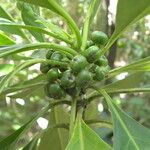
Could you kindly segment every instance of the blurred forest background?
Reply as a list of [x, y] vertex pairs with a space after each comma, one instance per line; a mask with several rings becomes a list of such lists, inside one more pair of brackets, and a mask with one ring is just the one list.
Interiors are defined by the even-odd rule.
[[[47, 104], [47, 99], [45, 97], [41, 86], [40, 90], [39, 88], [24, 90], [18, 93], [14, 93], [14, 94], [8, 97], [0, 97], [0, 139], [7, 136], [26, 122], [37, 112], [41, 110], [41, 108]], [[141, 59], [147, 56], [150, 56], [150, 16], [146, 16], [133, 26], [124, 33], [111, 48], [109, 53], [107, 55], [111, 68], [115, 68], [120, 66], [124, 66], [139, 59]], [[114, 100], [121, 107], [130, 115], [138, 121], [145, 126], [150, 128], [150, 93], [136, 93], [134, 94], [116, 94], [112, 95]], [[109, 36], [113, 33], [115, 26], [115, 22], [116, 0], [102, 0], [102, 4], [91, 28], [91, 32], [95, 30], [100, 30], [106, 32]], [[68, 11], [80, 27], [82, 29], [83, 22], [90, 0], [59, 0], [60, 2]], [[0, 77], [12, 71], [15, 66], [27, 58], [24, 58], [30, 56], [35, 57], [44, 57], [45, 53], [39, 51], [34, 52], [30, 52], [22, 53], [24, 55], [13, 55], [0, 60]], [[15, 77], [12, 81], [12, 84], [33, 78], [40, 74], [39, 69], [39, 65], [35, 65], [27, 70], [23, 70], [18, 74]], [[14, 17], [16, 22], [22, 23], [21, 19], [21, 15], [14, 0], [0, 0], [0, 5], [9, 13]], [[50, 11], [40, 8], [40, 15], [54, 23], [66, 29], [66, 24], [62, 21], [60, 21], [60, 18]], [[43, 118], [38, 118], [36, 125], [22, 140], [27, 141], [32, 136], [36, 134], [37, 130], [45, 129], [47, 125], [47, 115]], [[139, 79], [142, 75], [142, 80], [138, 86], [143, 85], [150, 85], [150, 72], [144, 74], [139, 72]], [[106, 113], [105, 110], [106, 104], [100, 105], [96, 109], [99, 113], [99, 115]], [[123, 79], [129, 74], [123, 73], [112, 80]], [[22, 42], [20, 36], [13, 35], [13, 37], [18, 43]], [[33, 42], [35, 41], [29, 32], [26, 32]], [[102, 135], [107, 133], [111, 135], [111, 131], [103, 131]], [[134, 79], [136, 83], [136, 78]], [[108, 83], [112, 81], [107, 81]]]

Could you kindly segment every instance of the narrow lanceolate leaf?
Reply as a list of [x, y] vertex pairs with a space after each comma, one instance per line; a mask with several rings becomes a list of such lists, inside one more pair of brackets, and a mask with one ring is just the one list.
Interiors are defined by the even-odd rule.
[[14, 41], [10, 38], [4, 34], [0, 32], [0, 46], [4, 46], [11, 45], [15, 44], [15, 41]]
[[92, 23], [98, 9], [100, 5], [100, 1], [102, 0], [92, 0], [90, 5], [86, 16], [83, 30], [82, 43], [81, 49], [84, 50], [86, 47], [86, 43], [88, 38], [88, 34], [90, 26]]
[[65, 10], [64, 8], [59, 5], [61, 4], [58, 4], [56, 0], [37, 0], [39, 1], [35, 0], [20, 0], [18, 1], [22, 1], [36, 5], [47, 8], [53, 11], [63, 17], [66, 21], [73, 31], [75, 35], [77, 40], [78, 46], [79, 48], [81, 45], [81, 38], [79, 29], [74, 21], [71, 17]]
[[10, 20], [10, 21], [14, 21], [12, 17], [11, 18], [10, 14], [6, 13], [8, 12], [6, 11], [5, 10], [1, 5], [0, 7], [0, 18], [4, 18]]
[[51, 32], [55, 34], [56, 36], [61, 37], [65, 39], [68, 39], [69, 38], [70, 40], [71, 36], [60, 27], [54, 24], [53, 23], [42, 18], [40, 18], [40, 19], [35, 22], [38, 22], [44, 25], [44, 27], [48, 28]]
[[77, 54], [76, 51], [75, 51], [72, 49], [68, 47], [59, 45], [60, 44], [46, 43], [36, 43], [34, 44], [19, 44], [7, 47], [0, 48], [0, 58], [13, 54], [19, 53], [27, 51], [40, 49], [43, 48], [51, 48], [57, 51], [59, 51], [65, 54], [67, 54], [65, 55], [71, 58], [74, 57], [72, 56]]
[[59, 34], [56, 34], [49, 30], [48, 29], [34, 26], [26, 25], [19, 24], [12, 22], [11, 22], [7, 20], [6, 19], [4, 23], [4, 20], [1, 20], [0, 23], [0, 28], [7, 32], [7, 31], [9, 32], [10, 30], [10, 33], [18, 34], [19, 36], [18, 32], [13, 31], [13, 32], [11, 31], [15, 29], [14, 28], [17, 30], [18, 28], [18, 30], [25, 29], [31, 32], [44, 34], [52, 37], [56, 39], [58, 39], [67, 43], [71, 44], [71, 41], [67, 38], [63, 38], [65, 37]]
[[42, 74], [30, 80], [24, 81], [21, 83], [16, 84], [5, 89], [0, 95], [2, 94], [3, 95], [9, 94], [15, 92], [25, 90], [37, 88], [42, 86], [46, 84], [47, 83], [46, 79], [47, 79], [45, 75]]
[[108, 77], [109, 78], [124, 72], [132, 72], [130, 73], [135, 72], [149, 72], [150, 70], [150, 57], [147, 57], [145, 58], [130, 64], [124, 67], [121, 67], [114, 69], [109, 72]]
[[[18, 2], [19, 7], [18, 8], [20, 9], [23, 22], [27, 25], [36, 26], [42, 28], [43, 28], [45, 27], [41, 24], [35, 21], [38, 20], [40, 18], [36, 12], [34, 12], [34, 10], [31, 6], [30, 4], [21, 2]], [[44, 38], [42, 34], [43, 33], [39, 33], [32, 31], [29, 32], [39, 41], [42, 42], [44, 42]]]
[[150, 0], [119, 0], [117, 6], [116, 24], [115, 30], [112, 36], [107, 44], [103, 50], [99, 53], [100, 55], [105, 53], [111, 46], [122, 33], [131, 25], [146, 15], [148, 15], [150, 12]]
[[14, 69], [15, 65], [13, 64], [0, 64], [0, 76], [5, 75], [9, 73]]
[[0, 141], [0, 150], [16, 150], [16, 146], [15, 146], [18, 140], [24, 133], [28, 131], [34, 122], [47, 111], [48, 111], [50, 107], [49, 105], [44, 108], [35, 116], [20, 128], [16, 131], [10, 135], [6, 138]]
[[70, 140], [68, 145], [67, 146], [65, 150], [111, 150], [111, 147], [100, 138], [92, 129], [87, 126], [83, 120], [81, 120], [77, 119], [76, 124], [74, 128], [74, 129], [71, 140]]
[[[110, 94], [117, 93], [138, 93], [143, 92], [141, 93], [145, 92], [149, 93], [150, 91], [150, 87], [143, 87], [139, 88], [132, 88], [118, 89], [106, 90], [106, 92]], [[91, 101], [95, 99], [95, 98], [100, 96], [100, 93], [96, 91], [93, 92], [87, 96], [88, 101]], [[99, 90], [101, 90], [100, 88]]]
[[148, 150], [150, 146], [149, 138], [150, 136], [150, 130], [141, 125], [132, 118], [129, 116], [122, 110], [116, 106], [116, 105], [107, 93], [103, 90], [99, 91], [105, 98], [107, 102], [111, 112], [113, 118], [114, 130], [114, 149], [117, 150]]
[[17, 0], [19, 1], [23, 1], [27, 3], [33, 4], [41, 7], [44, 7], [53, 11], [57, 13], [59, 13], [49, 4], [48, 0], [37, 0], [39, 1], [35, 0]]
[[11, 73], [7, 75], [1, 80], [0, 81], [0, 95], [1, 93], [4, 89], [9, 83], [14, 76], [21, 70], [31, 66], [38, 63], [44, 62], [44, 59], [32, 59], [34, 60], [27, 61], [21, 64], [14, 68], [14, 69]]
[[[60, 128], [56, 129], [58, 128], [50, 128], [57, 124], [61, 124], [65, 123], [65, 124], [69, 122], [69, 117], [68, 113], [64, 110], [64, 108], [57, 106], [59, 107], [55, 107], [50, 113], [49, 124], [49, 129], [46, 131], [41, 139], [41, 142], [40, 142], [38, 150], [51, 150], [49, 149], [56, 150], [64, 150], [68, 142], [68, 136], [69, 132], [65, 129]], [[57, 140], [57, 144], [56, 142]]]
[[37, 139], [36, 137], [30, 141], [22, 150], [37, 150], [38, 137]]
[[126, 79], [119, 80], [110, 84], [106, 85], [100, 88], [106, 90], [108, 92], [114, 90], [112, 91], [117, 90], [124, 89], [135, 88], [139, 86], [139, 84], [143, 79], [144, 73], [142, 72], [138, 72], [140, 73], [135, 73], [130, 75], [126, 77], [124, 78]]
[[[18, 35], [27, 40], [28, 40], [27, 36], [25, 35], [23, 31], [17, 28], [17, 29], [14, 27], [11, 29], [8, 28], [3, 25], [4, 26], [0, 26], [0, 30], [1, 30], [5, 32], [10, 34], [14, 34]], [[6, 17], [2, 16], [2, 18], [0, 15], [0, 23], [9, 23], [13, 22], [14, 23], [13, 19], [10, 20], [10, 18], [5, 16]], [[0, 13], [1, 15], [1, 11]]]

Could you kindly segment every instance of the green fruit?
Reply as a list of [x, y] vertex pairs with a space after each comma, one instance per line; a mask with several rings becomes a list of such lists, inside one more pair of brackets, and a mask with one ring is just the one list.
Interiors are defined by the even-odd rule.
[[86, 49], [94, 45], [94, 43], [91, 39], [90, 41], [87, 41], [86, 45]]
[[93, 78], [92, 73], [87, 70], [83, 70], [77, 75], [76, 79], [76, 83], [77, 87], [84, 88], [82, 87], [87, 87], [89, 85], [90, 81], [92, 81]]
[[95, 74], [94, 79], [100, 81], [104, 79], [105, 78], [105, 74], [104, 69], [105, 68], [97, 66], [95, 69]]
[[59, 61], [63, 59], [63, 55], [59, 52], [54, 52], [51, 56], [51, 60]]
[[67, 94], [74, 97], [75, 96], [81, 91], [76, 87], [70, 87], [72, 88], [67, 88], [66, 91]]
[[71, 62], [71, 67], [74, 72], [79, 72], [84, 69], [87, 65], [88, 63], [85, 57], [81, 55], [76, 55], [78, 56], [75, 56]]
[[58, 83], [53, 84], [49, 85], [48, 89], [49, 95], [51, 98], [55, 98], [58, 99], [64, 97], [65, 93], [64, 95], [64, 92]]
[[108, 73], [110, 70], [111, 69], [109, 65], [108, 64], [105, 68], [105, 74], [109, 74]]
[[99, 31], [94, 31], [91, 36], [92, 41], [97, 44], [104, 45], [106, 44], [108, 40], [108, 36], [103, 32]]
[[104, 55], [102, 56], [94, 63], [100, 66], [107, 66], [108, 65], [108, 61], [106, 57]]
[[47, 77], [48, 81], [54, 81], [58, 79], [60, 74], [58, 69], [57, 68], [54, 68], [50, 69], [47, 73]]
[[68, 70], [64, 72], [60, 80], [61, 81], [61, 85], [65, 88], [71, 87], [74, 83], [75, 82], [75, 78], [73, 74], [72, 74], [70, 70]]
[[101, 66], [103, 67], [97, 66], [96, 66], [95, 70], [95, 74], [94, 79], [99, 81], [103, 80], [108, 72], [109, 72], [110, 68], [108, 65], [106, 66]]
[[52, 54], [54, 53], [53, 50], [49, 50], [46, 54], [46, 59], [50, 59]]
[[40, 71], [45, 74], [49, 71], [50, 67], [50, 65], [46, 62], [42, 62], [44, 63], [41, 63], [40, 67]]
[[90, 47], [84, 51], [84, 56], [87, 58], [88, 62], [92, 63], [93, 62], [95, 61], [98, 51], [100, 50], [99, 47], [95, 46], [92, 46]]

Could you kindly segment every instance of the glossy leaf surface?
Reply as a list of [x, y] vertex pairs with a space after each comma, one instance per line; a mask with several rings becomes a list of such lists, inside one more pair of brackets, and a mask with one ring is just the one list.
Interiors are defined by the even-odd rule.
[[57, 150], [64, 150], [68, 142], [68, 136], [69, 132], [65, 129], [61, 128], [50, 128], [57, 124], [68, 123], [69, 119], [69, 117], [66, 111], [61, 107], [56, 107], [50, 112], [49, 125], [49, 129], [46, 131], [41, 139], [41, 140], [38, 150], [50, 150], [48, 149]]
[[111, 112], [113, 120], [114, 130], [114, 149], [117, 150], [148, 150], [150, 146], [149, 138], [150, 136], [150, 130], [141, 125], [136, 121], [128, 115], [122, 110], [118, 107], [116, 105], [112, 100], [108, 94], [103, 90], [101, 92], [102, 94], [105, 98], [107, 102]]
[[111, 147], [102, 140], [95, 132], [86, 125], [83, 121], [79, 120], [77, 120], [74, 129], [71, 140], [70, 141], [68, 145], [65, 150], [111, 150]]

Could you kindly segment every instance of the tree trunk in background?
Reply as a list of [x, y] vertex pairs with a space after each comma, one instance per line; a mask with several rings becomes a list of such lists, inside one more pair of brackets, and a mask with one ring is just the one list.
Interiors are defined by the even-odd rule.
[[[117, 46], [117, 40], [110, 49], [109, 53], [107, 57], [109, 61], [109, 64], [111, 68], [114, 68], [115, 58], [116, 60]], [[111, 34], [114, 32], [115, 26], [113, 23], [110, 27]]]
[[78, 25], [82, 24], [81, 23], [81, 17], [79, 11], [79, 0], [67, 0], [67, 4], [68, 8], [67, 6], [69, 13]]
[[106, 24], [108, 24], [107, 17], [107, 13], [108, 9], [106, 3], [106, 1], [104, 0], [101, 2], [100, 10], [99, 8], [96, 20], [96, 25], [94, 29], [92, 30], [100, 30], [106, 33], [107, 33], [108, 29], [108, 25]]
[[[109, 52], [109, 53], [107, 57], [109, 61], [109, 64], [111, 68], [114, 68], [114, 64], [116, 56], [117, 48], [117, 40], [110, 49]], [[106, 18], [107, 22], [107, 33], [110, 37], [112, 35], [115, 29], [115, 23], [114, 19], [111, 23], [111, 25], [109, 25], [108, 20], [109, 22], [108, 18], [109, 20], [108, 16], [110, 13], [108, 9], [108, 8], [110, 4], [110, 0], [106, 0], [107, 10], [107, 20]]]

